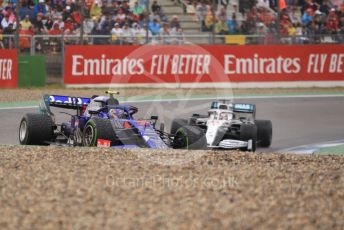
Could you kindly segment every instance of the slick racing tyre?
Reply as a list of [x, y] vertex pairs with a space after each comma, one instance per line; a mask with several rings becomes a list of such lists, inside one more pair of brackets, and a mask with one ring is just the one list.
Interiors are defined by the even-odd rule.
[[272, 122], [269, 120], [256, 120], [255, 123], [258, 129], [257, 134], [258, 145], [261, 147], [270, 147], [272, 142]]
[[98, 139], [110, 140], [111, 141], [111, 145], [112, 147], [114, 141], [116, 138], [115, 133], [111, 124], [111, 120], [96, 118], [91, 118], [86, 124], [83, 131], [82, 144], [87, 147], [96, 147], [97, 145]]
[[194, 114], [189, 120], [189, 125], [196, 125], [196, 120], [200, 118], [208, 118], [208, 115], [206, 115]]
[[173, 148], [178, 149], [190, 149], [195, 150], [202, 149], [206, 149], [207, 145], [207, 142], [204, 131], [200, 128], [199, 127], [186, 125], [186, 126], [181, 127], [176, 131], [173, 142]]
[[251, 149], [247, 148], [243, 149], [244, 150], [252, 151], [253, 153], [256, 149], [257, 145], [257, 126], [254, 124], [242, 124], [240, 128], [240, 140], [243, 141], [248, 141], [252, 140], [252, 147]]
[[47, 115], [43, 114], [25, 114], [20, 123], [19, 130], [19, 140], [20, 144], [25, 145], [48, 145], [49, 143], [48, 142], [53, 140], [54, 136], [54, 123], [51, 117]]
[[187, 119], [174, 119], [172, 122], [170, 134], [171, 133], [173, 136], [179, 128], [187, 125], [188, 123]]

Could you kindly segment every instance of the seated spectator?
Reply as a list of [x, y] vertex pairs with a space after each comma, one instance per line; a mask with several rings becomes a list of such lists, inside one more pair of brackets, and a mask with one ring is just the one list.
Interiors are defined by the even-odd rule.
[[48, 30], [52, 29], [54, 22], [51, 17], [51, 15], [47, 13], [46, 16], [46, 21], [44, 25], [47, 30], [50, 31]]
[[[136, 23], [140, 21], [140, 16], [138, 16], [131, 12], [130, 11], [127, 17], [126, 21], [129, 25], [133, 25], [131, 24]], [[142, 13], [141, 15], [143, 15]]]
[[[13, 37], [5, 36], [3, 40], [4, 44], [4, 46], [6, 49], [10, 49], [14, 47], [14, 41]], [[5, 28], [3, 28], [3, 35], [13, 35], [15, 30], [14, 27], [13, 23], [9, 23], [7, 27]]]
[[339, 23], [338, 18], [337, 16], [334, 8], [332, 8], [327, 18], [326, 23], [326, 28], [328, 32], [328, 33], [332, 34], [336, 34], [338, 32], [339, 28]]
[[119, 23], [115, 23], [115, 24], [111, 31], [112, 36], [112, 40], [116, 43], [114, 44], [121, 44], [122, 42], [123, 31], [120, 27]]
[[225, 6], [223, 6], [217, 11], [216, 15], [219, 20], [221, 20], [226, 21], [227, 19], [227, 10]]
[[49, 35], [61, 35], [63, 31], [61, 30], [58, 23], [54, 23], [52, 27], [48, 32]]
[[20, 22], [21, 26], [21, 30], [28, 30], [31, 25], [32, 27], [32, 23], [31, 23], [29, 15], [26, 15], [24, 20], [23, 20]]
[[216, 24], [215, 25], [215, 33], [217, 34], [224, 35], [228, 34], [228, 30], [229, 31], [227, 26], [226, 21], [222, 20], [218, 20]]
[[153, 22], [149, 22], [148, 27], [152, 34], [153, 35], [159, 35], [160, 31], [161, 28], [158, 20], [156, 19], [154, 19]]
[[43, 15], [42, 13], [38, 13], [34, 21], [33, 20], [33, 25], [36, 29], [36, 33], [39, 34], [43, 34], [45, 32], [45, 28], [42, 19], [43, 21]]
[[63, 17], [62, 12], [58, 11], [56, 10], [58, 9], [52, 9], [50, 15], [51, 13], [51, 17], [53, 21], [57, 20], [60, 16], [62, 18]]
[[264, 23], [263, 22], [259, 22], [258, 24], [257, 22], [256, 28], [257, 26], [256, 31], [257, 36], [258, 34], [257, 40], [257, 44], [264, 44], [265, 42], [266, 37], [268, 34], [268, 30]]
[[134, 7], [132, 9], [133, 14], [138, 15], [136, 16], [140, 16], [143, 12], [144, 11], [142, 7], [137, 3], [139, 2], [135, 2]]
[[64, 22], [67, 18], [72, 17], [72, 11], [73, 13], [71, 5], [67, 5], [63, 11], [62, 15], [63, 19]]
[[158, 4], [156, 0], [154, 0], [153, 5], [152, 3], [151, 9], [154, 14], [158, 14], [161, 10], [161, 6]]
[[73, 31], [74, 29], [74, 25], [71, 17], [68, 17], [64, 23], [64, 26], [63, 31], [70, 30], [68, 31]]
[[14, 12], [11, 7], [8, 7], [6, 11], [4, 13], [8, 15], [10, 23], [14, 24], [14, 29], [16, 25], [16, 17]]
[[210, 8], [207, 13], [204, 21], [205, 31], [212, 31], [213, 28], [215, 23], [217, 22], [217, 18], [215, 16], [214, 12], [212, 8]]
[[[147, 31], [145, 26], [144, 24], [142, 28], [138, 23], [135, 23], [132, 25], [133, 29], [133, 36], [136, 44], [142, 45], [145, 44], [147, 35]], [[148, 32], [148, 38], [149, 40], [152, 36], [152, 34], [149, 30]]]
[[97, 2], [94, 2], [92, 6], [90, 12], [90, 16], [92, 17], [96, 17], [94, 18], [99, 19], [101, 16], [102, 15], [102, 11], [100, 7], [99, 7]]
[[117, 15], [116, 14], [115, 19], [119, 19], [120, 22], [124, 22], [125, 21], [127, 16], [126, 15], [123, 9], [119, 9]]
[[319, 11], [327, 15], [328, 15], [331, 9], [332, 7], [333, 9], [333, 5], [330, 0], [324, 0], [322, 4], [320, 6]]
[[164, 22], [163, 27], [160, 32], [160, 35], [162, 39], [162, 44], [171, 44], [172, 39], [171, 38], [171, 32], [169, 27], [167, 23], [165, 23]]
[[239, 31], [239, 27], [238, 23], [236, 19], [236, 15], [237, 14], [233, 13], [232, 18], [227, 21], [228, 33], [231, 34], [237, 34]]
[[247, 15], [247, 19], [248, 21], [257, 22], [259, 18], [258, 12], [256, 7], [255, 6], [253, 7], [252, 8]]
[[95, 22], [96, 18], [94, 17], [93, 19], [89, 17], [88, 17], [84, 19], [83, 25], [84, 33], [87, 35], [89, 35], [91, 32], [95, 24]]
[[207, 13], [207, 8], [204, 2], [202, 1], [203, 2], [198, 2], [197, 6], [196, 7], [196, 15], [198, 22], [203, 22]]
[[122, 31], [123, 40], [123, 44], [132, 45], [133, 43], [133, 38], [134, 40], [131, 28], [129, 28], [129, 26], [126, 22], [123, 27], [123, 33]]
[[38, 4], [35, 5], [34, 10], [34, 14], [37, 15], [38, 13], [42, 13], [44, 16], [47, 12], [47, 9], [45, 4], [44, 1], [45, 0], [39, 0]]
[[260, 13], [258, 15], [258, 19], [259, 21], [264, 23], [265, 26], [267, 26], [271, 24], [274, 19], [273, 15], [271, 14], [267, 8], [260, 8]]
[[18, 32], [20, 37], [19, 38], [19, 47], [22, 52], [26, 52], [30, 51], [31, 43], [30, 45], [31, 36], [34, 35], [30, 29], [29, 28], [33, 27], [31, 26], [27, 29], [23, 30], [20, 23], [19, 28], [19, 32]]
[[62, 31], [64, 31], [65, 24], [63, 20], [62, 21], [62, 16], [60, 16], [56, 19], [58, 20], [53, 23], [57, 23], [59, 25], [59, 29]]
[[177, 15], [174, 15], [170, 23], [170, 28], [180, 28], [180, 26], [181, 28], [180, 23], [178, 19]]
[[185, 43], [185, 37], [183, 31], [183, 29], [182, 28], [178, 28], [175, 34], [175, 40], [174, 44], [179, 45], [181, 45]]
[[307, 26], [311, 21], [312, 23], [313, 17], [313, 10], [309, 8], [304, 12], [304, 14], [302, 16], [301, 21], [302, 25]]
[[22, 3], [22, 4], [19, 10], [20, 19], [23, 20], [27, 14], [28, 16], [29, 14], [29, 17], [30, 21], [34, 20], [35, 17], [34, 12], [33, 10], [29, 8], [27, 4]]
[[10, 15], [6, 14], [5, 15], [1, 22], [1, 26], [4, 30], [5, 29], [12, 23], [13, 24], [11, 21], [10, 23], [9, 16]]
[[301, 20], [300, 19], [297, 14], [297, 7], [291, 7], [287, 12], [290, 19], [292, 23], [297, 23]]

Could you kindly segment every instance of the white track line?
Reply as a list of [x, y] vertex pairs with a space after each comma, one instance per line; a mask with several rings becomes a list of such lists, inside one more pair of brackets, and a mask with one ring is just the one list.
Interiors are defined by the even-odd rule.
[[[257, 95], [251, 96], [234, 96], [234, 99], [271, 99], [286, 98], [284, 99], [293, 98], [339, 98], [344, 97], [344, 94], [326, 94], [322, 95], [265, 95], [261, 96]], [[141, 100], [123, 101], [123, 103], [138, 103], [159, 102], [180, 101], [198, 101], [216, 99], [223, 98], [225, 97], [208, 96], [210, 97], [190, 98], [177, 98], [163, 99], [159, 99]], [[10, 110], [27, 109], [36, 108], [39, 106], [19, 106], [15, 107], [4, 107], [0, 108], [0, 110]]]

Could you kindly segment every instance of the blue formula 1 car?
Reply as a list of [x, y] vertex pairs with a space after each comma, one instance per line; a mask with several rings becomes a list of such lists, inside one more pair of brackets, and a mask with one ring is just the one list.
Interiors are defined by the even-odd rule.
[[[118, 92], [107, 91], [108, 96], [93, 96], [89, 98], [52, 95], [45, 95], [39, 106], [39, 113], [33, 113], [25, 114], [20, 122], [19, 133], [19, 142], [23, 145], [49, 145], [51, 144], [73, 146], [131, 148], [149, 148], [160, 149], [175, 148], [200, 149], [206, 147], [206, 140], [203, 132], [192, 133], [186, 126], [185, 135], [176, 138], [172, 135], [164, 132], [162, 123], [159, 130], [155, 128], [158, 118], [154, 116], [147, 120], [135, 120], [133, 115], [138, 112], [138, 108], [130, 105], [121, 105], [114, 96]], [[50, 107], [56, 107], [66, 109], [71, 109], [76, 111], [75, 115], [70, 114], [70, 121], [59, 124], [55, 122], [55, 116]]]

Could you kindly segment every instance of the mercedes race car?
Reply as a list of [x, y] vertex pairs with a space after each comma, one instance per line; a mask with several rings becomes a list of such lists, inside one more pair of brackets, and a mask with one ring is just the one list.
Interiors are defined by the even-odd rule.
[[272, 122], [269, 120], [255, 120], [256, 107], [252, 104], [238, 104], [232, 103], [228, 100], [213, 101], [207, 115], [193, 114], [191, 118], [187, 119], [176, 119], [172, 122], [171, 129], [171, 133], [178, 137], [181, 127], [187, 126], [196, 127], [199, 131], [201, 130], [205, 133], [207, 148], [226, 149], [238, 149], [242, 150], [255, 151], [257, 146], [264, 147], [270, 147], [272, 140]]
[[[134, 119], [134, 114], [138, 112], [138, 108], [130, 105], [122, 105], [114, 96], [117, 92], [106, 91], [110, 96], [93, 96], [90, 98], [53, 95], [45, 95], [39, 106], [39, 113], [33, 113], [25, 114], [20, 122], [19, 131], [19, 142], [23, 145], [48, 145], [52, 144], [59, 145], [74, 146], [130, 148], [136, 148], [140, 147], [145, 148], [165, 149], [170, 147], [177, 148], [185, 148], [189, 149], [194, 147], [188, 145], [187, 139], [188, 131], [184, 135], [176, 138], [172, 135], [164, 132], [162, 123], [160, 129], [156, 129], [157, 116], [152, 116], [151, 119]], [[58, 124], [55, 120], [55, 116], [50, 107], [56, 107], [65, 109], [76, 110], [75, 114], [64, 113], [70, 115], [70, 120]], [[198, 137], [192, 136], [198, 139], [203, 137]]]

